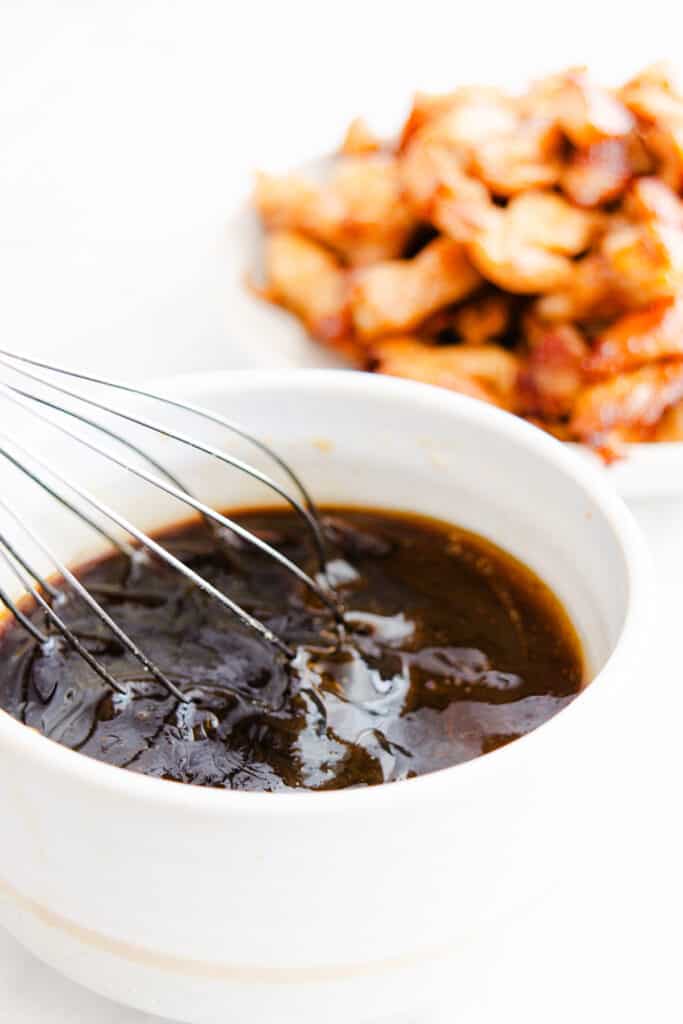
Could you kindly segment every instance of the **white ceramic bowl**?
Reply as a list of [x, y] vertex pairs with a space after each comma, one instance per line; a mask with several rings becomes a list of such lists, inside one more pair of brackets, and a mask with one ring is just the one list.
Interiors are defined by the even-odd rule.
[[[635, 690], [648, 627], [650, 572], [646, 550], [630, 515], [604, 480], [566, 448], [523, 422], [471, 399], [408, 382], [340, 371], [192, 375], [174, 384], [175, 394], [228, 414], [271, 440], [303, 476], [318, 499], [406, 509], [449, 519], [495, 540], [536, 570], [564, 601], [582, 638], [595, 680], [574, 702], [533, 734], [472, 762], [409, 781], [375, 788], [305, 795], [228, 792], [184, 786], [110, 767], [63, 748], [0, 713], [0, 920], [28, 949], [70, 977], [118, 1001], [172, 1018], [196, 1022], [250, 1021], [254, 1024], [345, 1024], [414, 1014], [444, 997], [457, 1012], [462, 979], [472, 968], [469, 950], [482, 947], [557, 875], [572, 885], [588, 810], [601, 810], [622, 755], [612, 733], [622, 705]], [[161, 441], [155, 447], [204, 499], [224, 506], [268, 499], [253, 480]], [[179, 514], [173, 503], [107, 468], [87, 475], [93, 489], [145, 528]], [[45, 539], [72, 563], [93, 552], [92, 543], [81, 528], [66, 532], [45, 502], [32, 502], [26, 514], [40, 521]], [[213, 427], [202, 435], [253, 459], [255, 453]], [[75, 474], [84, 473], [81, 459], [70, 456]], [[189, 420], [179, 413], [170, 419], [185, 429]], [[11, 486], [3, 468], [0, 487]]]

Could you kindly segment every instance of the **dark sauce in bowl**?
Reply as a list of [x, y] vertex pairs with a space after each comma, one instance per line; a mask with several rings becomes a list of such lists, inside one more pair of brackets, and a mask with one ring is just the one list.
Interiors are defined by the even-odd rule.
[[[109, 613], [192, 700], [182, 704], [139, 668], [79, 599], [64, 593], [58, 610], [88, 648], [126, 688], [126, 694], [114, 693], [57, 634], [42, 648], [11, 620], [0, 635], [0, 706], [18, 720], [73, 750], [122, 768], [185, 783], [242, 790], [323, 790], [391, 782], [456, 765], [516, 739], [545, 722], [575, 697], [585, 680], [579, 641], [558, 600], [531, 571], [484, 539], [440, 521], [380, 510], [329, 508], [324, 510], [333, 581], [347, 611], [348, 635], [339, 649], [328, 612], [306, 588], [265, 555], [230, 535], [219, 539], [202, 523], [183, 524], [159, 536], [171, 551], [266, 624], [297, 652], [293, 664], [237, 622], [227, 611], [173, 570], [145, 557], [131, 564], [119, 555], [85, 567], [78, 574]], [[317, 569], [309, 538], [301, 519], [285, 509], [258, 509], [231, 515], [313, 574]], [[49, 633], [41, 611], [26, 606], [33, 620]]]

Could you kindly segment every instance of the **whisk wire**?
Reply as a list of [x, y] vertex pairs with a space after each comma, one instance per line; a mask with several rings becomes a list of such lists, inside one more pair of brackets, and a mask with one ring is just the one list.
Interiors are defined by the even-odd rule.
[[[32, 567], [28, 561], [15, 549], [12, 552], [12, 556], [19, 564], [36, 582], [43, 592], [47, 593], [51, 600], [55, 600], [58, 596], [58, 592], [55, 587]], [[25, 526], [18, 516], [12, 511], [4, 500], [0, 497], [0, 507], [3, 507], [8, 513], [20, 526]], [[7, 548], [8, 546], [7, 540], [0, 540]]]
[[0, 447], [0, 454], [8, 461], [63, 506], [72, 512], [127, 558], [132, 559], [135, 555], [135, 549], [125, 541], [118, 539], [86, 512], [76, 506], [63, 495], [57, 491], [46, 481], [37, 476], [25, 465], [13, 456], [6, 448]]
[[178, 559], [157, 542], [140, 530], [132, 523], [86, 489], [65, 477], [30, 450], [7, 436], [0, 434], [7, 441], [66, 486], [102, 514], [114, 522], [137, 540], [145, 548], [178, 571], [232, 612], [242, 623], [255, 631], [289, 658], [293, 657], [293, 653], [289, 647], [267, 627], [212, 584]]
[[[29, 578], [17, 565], [14, 560], [17, 556], [14, 548], [4, 535], [0, 533], [0, 555], [6, 563], [11, 571], [33, 599], [42, 609], [47, 617], [58, 631], [77, 652], [106, 683], [122, 694], [126, 693], [126, 687], [112, 676], [110, 672], [92, 655], [46, 600], [38, 588], [32, 584]], [[39, 641], [43, 644], [48, 643], [50, 638], [41, 636]]]
[[[132, 451], [139, 456], [180, 489], [188, 491], [187, 487], [163, 465], [145, 450], [128, 439], [100, 422], [81, 415], [80, 420], [84, 423], [90, 425]], [[52, 390], [114, 414], [116, 411], [68, 389], [61, 387], [45, 379], [13, 365], [4, 359], [0, 358], [0, 366], [4, 366], [22, 377], [48, 387]], [[12, 385], [6, 384], [12, 390], [26, 397], [34, 398], [37, 397]], [[122, 413], [117, 413], [124, 418]], [[65, 412], [68, 410], [60, 409]]]
[[[46, 643], [47, 639], [11, 598], [5, 589], [0, 586], [0, 600], [25, 630], [40, 644]], [[7, 559], [4, 560], [9, 564]]]
[[[172, 483], [180, 489], [190, 493], [189, 489], [176, 475], [172, 473], [161, 463], [140, 446], [116, 431], [99, 421], [94, 420], [82, 414], [79, 417], [80, 421], [94, 428], [127, 448], [140, 457]], [[116, 411], [83, 395], [58, 385], [26, 370], [13, 365], [5, 359], [0, 358], [0, 366], [4, 366], [16, 374], [45, 386], [59, 393], [103, 410], [117, 416]], [[5, 383], [6, 387], [28, 398], [37, 399], [34, 395], [10, 384]], [[59, 407], [61, 412], [69, 412], [65, 408]], [[126, 418], [122, 413], [118, 413], [122, 418]]]
[[[87, 589], [69, 569], [19, 516], [4, 499], [0, 498], [0, 505], [20, 527], [33, 542], [50, 560], [61, 577], [105, 625], [134, 658], [180, 701], [187, 702], [187, 698], [183, 694], [160, 668], [150, 659], [92, 596]], [[53, 598], [58, 594], [47, 581], [37, 577], [21, 557], [15, 554], [19, 561], [38, 581], [43, 589], [47, 589]]]
[[[51, 398], [9, 381], [0, 381], [0, 395], [59, 433], [198, 512], [210, 526], [224, 529], [256, 548], [303, 584], [332, 616], [341, 638], [345, 616], [327, 574], [326, 542], [317, 509], [299, 477], [278, 453], [243, 427], [210, 410], [136, 386], [60, 367], [0, 348], [0, 365], [18, 376], [50, 390]], [[197, 498], [181, 480], [143, 446], [107, 424], [57, 400], [57, 394], [196, 450], [256, 479], [285, 500], [303, 520], [313, 540], [321, 571], [314, 578], [269, 542]], [[132, 561], [146, 552], [181, 575], [291, 661], [296, 653], [268, 626], [87, 488], [49, 462], [44, 454], [7, 433], [0, 433], [0, 455], [25, 477]], [[127, 412], [29, 371], [26, 365], [148, 399], [188, 413], [233, 432], [268, 456], [284, 473], [296, 491], [295, 495], [271, 476], [242, 459], [155, 420]], [[0, 509], [20, 528], [22, 533], [52, 564], [64, 587], [81, 600], [120, 644], [179, 701], [190, 702], [191, 698], [148, 656], [106, 610], [78, 577], [64, 564], [7, 500], [0, 496]], [[31, 564], [5, 534], [0, 532], [0, 557], [43, 614], [50, 626], [68, 642], [109, 686], [124, 694], [127, 686], [113, 676], [55, 610], [63, 591], [35, 571]], [[0, 588], [0, 600], [36, 643], [44, 645], [57, 639], [49, 629], [46, 634], [4, 588]], [[137, 460], [113, 451], [56, 419], [54, 415], [71, 419], [121, 446]], [[124, 535], [120, 540], [101, 520], [118, 527]]]
[[325, 604], [337, 619], [340, 614], [336, 601], [322, 587], [297, 565], [276, 549], [250, 531], [242, 527], [235, 521], [217, 512], [185, 491], [171, 485], [124, 460], [51, 419], [44, 417], [33, 408], [17, 398], [18, 394], [78, 420], [82, 419], [81, 415], [72, 410], [64, 409], [44, 398], [32, 395], [14, 387], [0, 383], [0, 391], [13, 393], [6, 396], [34, 416], [48, 423], [62, 433], [129, 472], [156, 486], [170, 495], [193, 508], [212, 521], [229, 530], [271, 557], [308, 587]]
[[[214, 448], [209, 451], [190, 438], [172, 433], [165, 428], [138, 421], [118, 411], [100, 404], [93, 400], [61, 388], [53, 383], [34, 376], [33, 379], [114, 414], [126, 418], [189, 444], [217, 457], [259, 480], [274, 490], [304, 516], [313, 534], [323, 574], [326, 561], [326, 543], [315, 504], [303, 482], [282, 457], [267, 444], [240, 425], [211, 410], [121, 381], [106, 379], [61, 367], [0, 348], [0, 355], [16, 361], [87, 382], [119, 390], [123, 392], [156, 401], [189, 412], [226, 429], [250, 443], [272, 460], [287, 476], [297, 489], [304, 503], [303, 507], [269, 477], [243, 461], [229, 456]], [[11, 366], [14, 371], [26, 373], [6, 361], [2, 365]], [[308, 512], [308, 516], [304, 515], [304, 509]]]

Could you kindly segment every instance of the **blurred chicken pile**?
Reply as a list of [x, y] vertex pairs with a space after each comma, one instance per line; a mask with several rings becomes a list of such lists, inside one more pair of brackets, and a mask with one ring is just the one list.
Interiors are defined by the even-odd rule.
[[584, 69], [573, 69], [533, 84], [523, 96], [510, 96], [495, 88], [467, 87], [446, 95], [418, 95], [397, 143], [388, 145], [373, 136], [362, 120], [354, 121], [324, 183], [297, 175], [258, 178], [253, 200], [266, 230], [264, 297], [295, 312], [315, 339], [338, 350], [357, 366], [435, 384], [481, 398], [524, 416], [563, 439], [579, 440], [612, 459], [626, 442], [683, 439], [683, 119], [683, 101], [665, 68], [655, 65], [614, 92], [592, 83]]

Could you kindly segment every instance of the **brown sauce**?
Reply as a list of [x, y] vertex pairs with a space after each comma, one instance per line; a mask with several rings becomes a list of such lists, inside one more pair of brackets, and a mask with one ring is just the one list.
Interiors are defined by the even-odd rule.
[[[293, 664], [237, 623], [229, 613], [172, 570], [148, 558], [132, 564], [118, 555], [86, 567], [78, 574], [112, 616], [192, 700], [183, 705], [147, 676], [78, 599], [65, 594], [58, 610], [92, 652], [126, 687], [126, 694], [115, 693], [57, 636], [42, 648], [11, 620], [0, 635], [0, 706], [18, 720], [73, 750], [130, 770], [196, 785], [253, 790], [320, 790], [392, 782], [451, 766], [488, 752], [540, 726], [575, 697], [585, 680], [582, 656], [573, 628], [556, 598], [534, 574], [486, 540], [440, 521], [379, 510], [326, 508], [324, 514], [337, 588], [348, 614], [349, 632], [341, 650], [336, 648], [329, 614], [305, 588], [261, 553], [232, 537], [219, 542], [202, 523], [183, 524], [161, 535], [171, 551], [265, 623], [298, 653]], [[231, 514], [313, 574], [316, 568], [309, 538], [298, 516], [283, 509], [246, 510]], [[49, 633], [42, 612], [28, 609], [36, 624]]]

